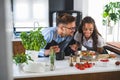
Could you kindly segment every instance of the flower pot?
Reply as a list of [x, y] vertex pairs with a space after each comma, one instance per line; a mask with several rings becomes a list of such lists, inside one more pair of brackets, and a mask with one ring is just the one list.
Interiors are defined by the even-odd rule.
[[107, 27], [107, 34], [112, 34], [113, 30], [113, 27]]
[[25, 53], [29, 55], [35, 62], [36, 60], [37, 62], [38, 58], [39, 51], [30, 50], [26, 50], [26, 52]]
[[17, 64], [17, 66], [18, 72], [22, 72], [23, 70], [23, 65], [24, 64], [21, 63]]

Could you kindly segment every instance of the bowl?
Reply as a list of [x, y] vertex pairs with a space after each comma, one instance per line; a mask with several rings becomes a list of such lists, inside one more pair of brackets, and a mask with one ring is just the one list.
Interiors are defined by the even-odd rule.
[[95, 60], [97, 56], [97, 53], [94, 51], [81, 51], [80, 55], [79, 53], [81, 60], [89, 60], [87, 61]]

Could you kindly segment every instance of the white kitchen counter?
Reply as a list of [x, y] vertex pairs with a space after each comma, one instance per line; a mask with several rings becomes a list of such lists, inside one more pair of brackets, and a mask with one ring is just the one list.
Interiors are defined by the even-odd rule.
[[43, 72], [36, 73], [22, 72], [18, 72], [18, 71], [15, 65], [13, 66], [14, 74], [13, 72], [14, 79], [21, 78], [26, 78], [30, 77], [28, 78], [33, 77], [42, 77], [53, 76], [64, 75], [79, 74], [94, 73], [105, 72], [120, 71], [120, 65], [118, 66], [116, 66], [114, 62], [117, 60], [113, 60], [111, 59], [106, 67], [100, 66], [102, 65], [97, 65], [98, 63], [91, 68], [87, 68], [84, 70], [80, 70], [75, 67], [71, 67], [70, 68], [69, 63], [67, 59], [63, 60], [54, 62], [56, 63], [56, 66], [55, 71], [51, 71]]
[[13, 38], [12, 41], [21, 41], [21, 39], [19, 38]]

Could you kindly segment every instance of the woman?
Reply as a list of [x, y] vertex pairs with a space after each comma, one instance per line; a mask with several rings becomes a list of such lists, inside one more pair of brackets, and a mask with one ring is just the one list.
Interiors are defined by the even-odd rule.
[[100, 33], [98, 32], [94, 19], [89, 16], [86, 16], [82, 21], [80, 26], [79, 26], [78, 30], [75, 34], [74, 39], [80, 43], [81, 44], [80, 49], [83, 45], [86, 49], [87, 47], [87, 50], [92, 50], [96, 51], [100, 53], [104, 53], [103, 52], [104, 41]]

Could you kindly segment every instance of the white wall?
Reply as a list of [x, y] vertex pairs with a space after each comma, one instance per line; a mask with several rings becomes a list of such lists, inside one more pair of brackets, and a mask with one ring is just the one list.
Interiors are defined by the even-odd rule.
[[103, 5], [104, 1], [100, 0], [90, 0], [89, 2], [89, 6], [88, 15], [94, 18], [94, 19], [96, 23], [97, 28], [98, 30], [102, 35], [103, 36], [105, 32], [104, 33], [105, 28], [106, 27], [102, 25], [102, 17]]
[[12, 36], [11, 37], [12, 32], [11, 23], [12, 20], [10, 10], [10, 0], [0, 0], [0, 38], [1, 36], [0, 41], [0, 80], [12, 80], [13, 73], [12, 72], [12, 46], [11, 42]]
[[83, 19], [85, 16], [92, 16], [90, 17], [94, 18], [95, 21], [98, 29], [101, 34], [103, 34], [104, 33], [102, 29], [103, 29], [102, 22], [102, 11], [101, 13], [103, 4], [102, 2], [104, 1], [100, 0], [74, 0], [74, 9], [82, 12], [83, 16], [82, 15]]

